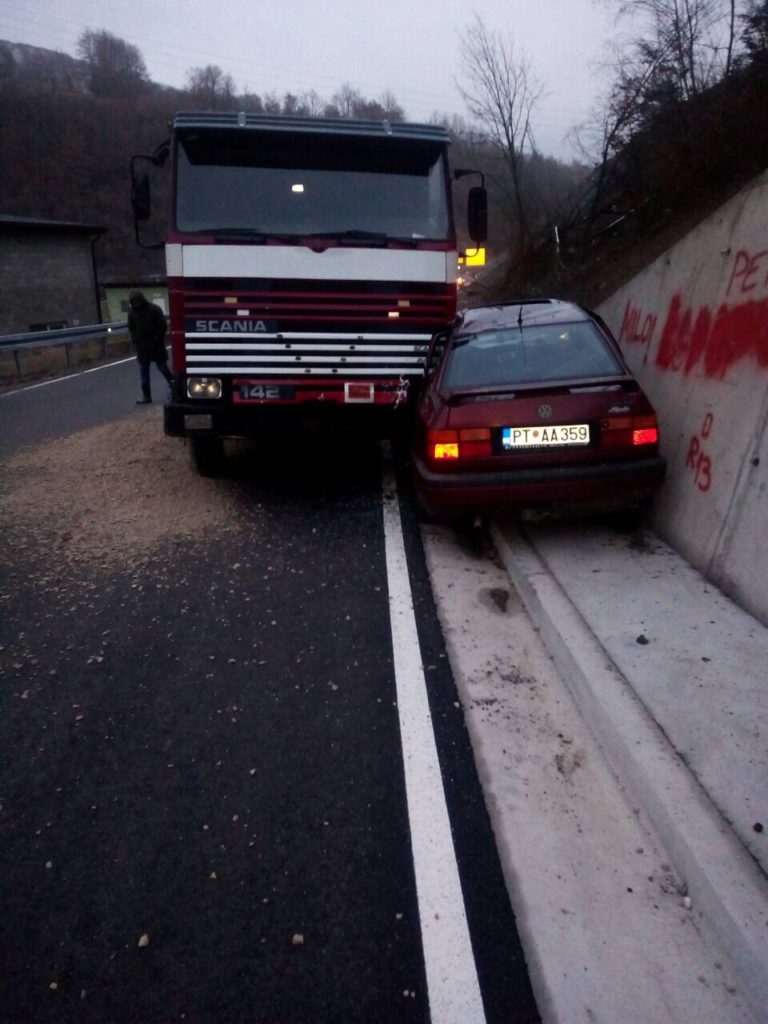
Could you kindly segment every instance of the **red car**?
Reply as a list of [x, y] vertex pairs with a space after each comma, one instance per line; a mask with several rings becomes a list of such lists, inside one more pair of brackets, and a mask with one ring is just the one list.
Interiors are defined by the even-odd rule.
[[412, 457], [417, 498], [423, 511], [439, 516], [507, 510], [546, 509], [553, 511], [613, 511], [646, 505], [665, 477], [665, 462], [659, 453], [659, 432], [655, 411], [629, 369], [610, 330], [598, 316], [573, 303], [547, 299], [476, 308], [464, 312], [451, 328], [433, 337], [426, 362], [424, 390], [418, 402]]

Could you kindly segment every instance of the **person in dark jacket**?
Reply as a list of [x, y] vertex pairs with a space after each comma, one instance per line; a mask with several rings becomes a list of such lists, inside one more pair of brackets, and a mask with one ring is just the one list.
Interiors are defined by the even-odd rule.
[[141, 291], [135, 290], [129, 294], [128, 330], [135, 349], [139, 366], [142, 397], [136, 404], [147, 404], [152, 402], [150, 382], [150, 365], [153, 361], [170, 386], [173, 378], [168, 367], [168, 358], [165, 344], [166, 326], [166, 318], [162, 309], [157, 305], [150, 302]]

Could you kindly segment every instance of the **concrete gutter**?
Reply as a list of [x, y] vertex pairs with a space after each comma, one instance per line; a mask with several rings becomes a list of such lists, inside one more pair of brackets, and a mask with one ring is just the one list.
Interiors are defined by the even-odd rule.
[[[643, 697], [643, 681], [627, 668], [630, 660], [612, 657], [606, 648], [617, 649], [610, 636], [617, 623], [612, 617], [586, 619], [573, 599], [574, 589], [568, 583], [568, 559], [546, 561], [532, 543], [514, 525], [494, 523], [490, 532], [504, 566], [589, 726], [612, 763], [619, 778], [631, 790], [658, 833], [677, 872], [684, 880], [701, 928], [711, 931], [713, 940], [729, 959], [758, 1018], [763, 1020], [768, 1001], [768, 884], [764, 873], [694, 773], [669, 739], [674, 723], [653, 715]], [[626, 604], [641, 599], [648, 579], [632, 579], [645, 571], [628, 559], [621, 566]], [[660, 632], [675, 621], [674, 590], [670, 590], [671, 607], [658, 598], [646, 612], [658, 618]], [[744, 614], [750, 642], [768, 652], [768, 630]], [[724, 600], [722, 595], [713, 596], [701, 578], [694, 597], [701, 604], [702, 622], [711, 619], [708, 602]], [[753, 729], [755, 753], [764, 758], [765, 735]], [[765, 788], [755, 797], [765, 805]], [[692, 572], [680, 558], [680, 568]], [[582, 585], [596, 586], [582, 577]], [[754, 627], [764, 632], [755, 637]]]

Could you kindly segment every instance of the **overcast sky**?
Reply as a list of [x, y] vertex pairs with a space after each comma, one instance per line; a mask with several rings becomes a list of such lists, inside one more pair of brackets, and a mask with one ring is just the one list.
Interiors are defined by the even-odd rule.
[[604, 83], [595, 66], [614, 27], [607, 8], [597, 0], [478, 0], [474, 5], [461, 0], [143, 0], [0, 0], [0, 38], [60, 50], [75, 56], [78, 36], [86, 29], [104, 29], [139, 47], [153, 82], [184, 87], [187, 69], [215, 63], [234, 78], [238, 92], [303, 92], [313, 88], [326, 100], [345, 81], [373, 100], [388, 90], [394, 93], [410, 120], [425, 120], [434, 112], [467, 115], [457, 84], [462, 35], [476, 12], [490, 30], [512, 33], [516, 48], [525, 54], [544, 92], [533, 115], [537, 146], [545, 154], [569, 160], [575, 152], [564, 140], [568, 130], [584, 119]]

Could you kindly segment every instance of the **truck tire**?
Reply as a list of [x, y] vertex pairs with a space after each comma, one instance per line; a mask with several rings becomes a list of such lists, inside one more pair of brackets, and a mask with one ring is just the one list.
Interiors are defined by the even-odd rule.
[[189, 446], [191, 462], [198, 474], [205, 477], [216, 477], [221, 475], [223, 471], [224, 455], [222, 438], [206, 436], [189, 437]]

